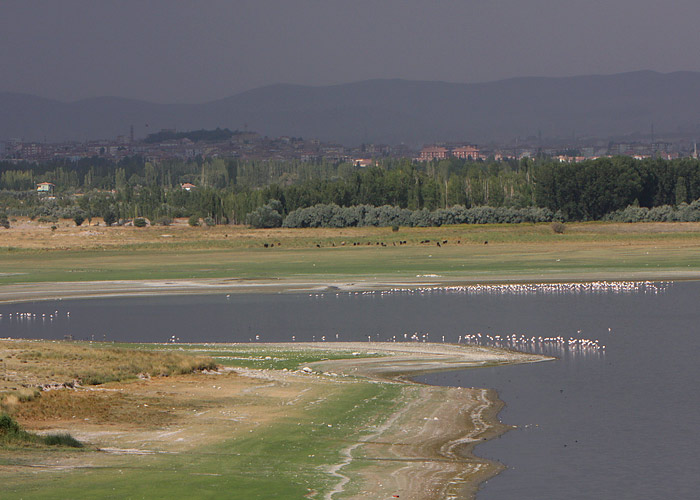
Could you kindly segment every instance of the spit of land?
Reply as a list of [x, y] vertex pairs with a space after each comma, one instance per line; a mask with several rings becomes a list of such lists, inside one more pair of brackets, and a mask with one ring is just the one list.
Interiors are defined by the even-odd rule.
[[221, 498], [223, 491], [228, 498], [378, 498], [440, 499], [469, 497], [482, 482], [499, 472], [502, 465], [471, 455], [472, 446], [507, 430], [495, 417], [502, 404], [492, 390], [433, 387], [406, 382], [405, 377], [429, 371], [540, 361], [543, 357], [487, 348], [416, 343], [375, 343], [144, 345], [117, 346], [85, 343], [0, 340], [3, 405], [29, 430], [36, 432], [65, 431], [86, 444], [84, 449], [73, 451], [43, 447], [0, 445], [0, 474], [5, 498]]

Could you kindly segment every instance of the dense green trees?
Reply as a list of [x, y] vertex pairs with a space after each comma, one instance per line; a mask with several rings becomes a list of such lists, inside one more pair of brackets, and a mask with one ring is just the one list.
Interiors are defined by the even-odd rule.
[[[348, 163], [285, 161], [248, 161], [216, 158], [179, 161], [148, 162], [141, 158], [128, 158], [116, 163], [99, 158], [83, 159], [75, 163], [58, 161], [41, 164], [0, 162], [0, 209], [11, 215], [26, 215], [36, 217], [73, 217], [74, 210], [79, 208], [88, 221], [93, 217], [103, 217], [113, 222], [140, 217], [156, 220], [193, 216], [221, 223], [248, 223], [263, 226], [278, 225], [287, 217], [289, 226], [320, 225], [428, 225], [464, 222], [538, 220], [595, 220], [626, 210], [627, 206], [647, 209], [657, 217], [669, 209], [700, 198], [700, 162], [692, 159], [669, 161], [654, 159], [639, 161], [624, 156], [569, 164], [544, 159], [497, 162], [477, 162], [455, 159], [418, 163], [405, 159], [386, 159], [376, 167], [360, 168]], [[44, 181], [56, 183], [54, 197], [41, 197], [35, 191], [36, 183]], [[180, 188], [185, 181], [197, 186], [190, 191]], [[521, 211], [536, 208], [547, 210], [542, 212]]]
[[546, 207], [553, 211], [558, 212], [567, 220], [597, 220], [612, 212], [618, 211], [632, 205], [649, 208], [678, 204], [700, 198], [700, 164], [697, 160], [687, 159], [668, 161], [653, 159], [639, 161], [625, 157], [615, 157], [583, 162], [578, 164], [564, 164], [546, 163], [537, 167], [535, 189], [535, 201], [537, 205]]

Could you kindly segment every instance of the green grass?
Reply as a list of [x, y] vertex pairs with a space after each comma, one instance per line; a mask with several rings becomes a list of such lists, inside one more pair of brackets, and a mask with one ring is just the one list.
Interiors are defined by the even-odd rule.
[[401, 390], [401, 386], [389, 384], [353, 383], [343, 385], [328, 398], [292, 420], [272, 425], [248, 435], [179, 455], [163, 455], [125, 458], [108, 466], [53, 475], [32, 475], [30, 482], [14, 475], [3, 479], [3, 498], [43, 499], [136, 498], [162, 499], [191, 498], [273, 499], [282, 498], [302, 498], [312, 490], [319, 491], [319, 499], [336, 481], [324, 471], [326, 467], [341, 460], [340, 451], [348, 443], [355, 441], [366, 426], [380, 423], [380, 415], [388, 414]]
[[25, 431], [21, 427], [11, 416], [4, 414], [0, 414], [0, 450], [22, 447], [54, 446], [76, 448], [82, 448], [83, 444], [67, 433], [51, 434], [44, 436], [39, 435]]
[[77, 440], [67, 433], [60, 433], [56, 434], [50, 434], [44, 437], [44, 441], [46, 445], [53, 446], [60, 446], [76, 448], [82, 448], [83, 444]]
[[31, 282], [89, 281], [200, 278], [229, 278], [254, 279], [295, 278], [322, 279], [361, 276], [393, 278], [412, 278], [420, 274], [439, 274], [448, 277], [490, 276], [518, 274], [605, 271], [644, 271], [651, 267], [661, 270], [700, 269], [700, 253], [695, 245], [669, 245], [635, 240], [635, 246], [602, 246], [546, 245], [531, 247], [491, 245], [477, 248], [462, 246], [385, 248], [325, 249], [290, 250], [266, 253], [245, 251], [234, 252], [204, 251], [170, 254], [153, 254], [149, 252], [134, 252], [127, 254], [121, 252], [54, 254], [49, 260], [46, 255], [19, 254], [1, 258], [0, 271], [18, 274], [0, 275], [0, 284]]
[[189, 353], [213, 359], [217, 363], [224, 366], [252, 368], [257, 369], [296, 370], [310, 363], [323, 360], [331, 360], [365, 357], [381, 357], [383, 354], [365, 354], [353, 355], [352, 351], [325, 350], [312, 348], [299, 350], [299, 349], [290, 350], [263, 345], [259, 346], [252, 344], [226, 345], [213, 346], [208, 344], [103, 344], [113, 346], [124, 346], [129, 348], [149, 351], [153, 350], [167, 352], [175, 351]]
[[[258, 428], [249, 433], [239, 433], [214, 445], [203, 446], [185, 453], [142, 456], [99, 456], [94, 460], [99, 466], [59, 474], [3, 473], [3, 499], [31, 499], [152, 498], [156, 499], [197, 498], [269, 499], [284, 498], [302, 498], [312, 490], [320, 491], [318, 498], [338, 481], [326, 472], [328, 466], [342, 461], [341, 450], [389, 415], [403, 389], [401, 385], [363, 382], [353, 378], [352, 382], [334, 383], [321, 400], [307, 403], [303, 410], [297, 409], [292, 416]], [[351, 352], [335, 352], [318, 349], [293, 350], [262, 345], [158, 344], [120, 344], [92, 343], [90, 349], [98, 352], [119, 353], [136, 352], [135, 357], [147, 359], [149, 354], [165, 357], [172, 354], [210, 357], [226, 365], [273, 369], [295, 369], [314, 361], [355, 357]], [[0, 463], [11, 466], [32, 463], [31, 454], [0, 455]], [[52, 436], [46, 443], [70, 447], [71, 436]], [[69, 343], [69, 347], [83, 351], [79, 343]]]
[[[516, 276], [537, 273], [556, 275], [568, 273], [689, 270], [700, 270], [700, 233], [691, 231], [679, 232], [642, 231], [614, 232], [606, 224], [578, 224], [562, 235], [554, 234], [548, 225], [510, 225], [464, 226], [402, 230], [398, 233], [376, 233], [357, 231], [354, 237], [324, 232], [317, 237], [307, 229], [304, 237], [289, 236], [282, 247], [263, 249], [261, 243], [264, 239], [194, 241], [175, 243], [146, 243], [105, 250], [54, 250], [0, 249], [0, 284], [36, 282], [203, 278], [226, 278], [257, 279], [294, 278], [317, 279], [362, 277], [413, 278], [419, 274], [438, 274], [453, 278]], [[403, 239], [411, 244], [404, 246], [392, 246]], [[438, 241], [448, 240], [448, 244], [437, 247]], [[376, 241], [386, 242], [387, 247], [377, 246]], [[352, 242], [361, 242], [361, 246], [352, 247]], [[431, 243], [419, 244], [429, 238]]]

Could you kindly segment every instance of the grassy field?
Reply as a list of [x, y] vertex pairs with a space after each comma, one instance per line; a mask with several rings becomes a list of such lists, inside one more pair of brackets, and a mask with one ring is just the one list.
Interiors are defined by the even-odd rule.
[[241, 227], [192, 228], [185, 226], [139, 228], [61, 227], [55, 231], [28, 223], [21, 227], [0, 231], [0, 284], [42, 282], [164, 279], [238, 278], [248, 280], [283, 279], [337, 279], [364, 277], [388, 280], [414, 278], [419, 275], [434, 274], [449, 279], [482, 280], [539, 276], [545, 279], [592, 274], [620, 277], [637, 273], [654, 274], [691, 274], [700, 271], [700, 223], [611, 224], [599, 223], [568, 224], [564, 234], [555, 234], [548, 224], [449, 226], [438, 228], [402, 228], [396, 233], [387, 228], [252, 230]]
[[[215, 429], [226, 437], [219, 442], [190, 449], [183, 453], [172, 453], [133, 457], [124, 455], [114, 457], [96, 456], [87, 460], [94, 465], [81, 471], [78, 465], [72, 472], [38, 475], [30, 470], [3, 477], [3, 498], [69, 499], [86, 498], [221, 498], [223, 491], [228, 498], [247, 499], [302, 498], [316, 491], [327, 491], [334, 480], [324, 470], [327, 466], [340, 460], [339, 453], [344, 443], [389, 410], [401, 390], [398, 386], [356, 383], [314, 392], [315, 397], [324, 397], [324, 402], [315, 405], [313, 413], [300, 411], [291, 412], [268, 423], [241, 431], [240, 426], [216, 424]], [[65, 462], [82, 462], [75, 452], [64, 451]], [[23, 453], [20, 460], [26, 464], [33, 458]]]

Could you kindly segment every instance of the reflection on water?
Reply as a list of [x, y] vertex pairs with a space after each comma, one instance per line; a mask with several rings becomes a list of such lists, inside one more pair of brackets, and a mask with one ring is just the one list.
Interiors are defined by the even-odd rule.
[[[700, 282], [687, 282], [666, 286], [663, 293], [603, 294], [599, 296], [579, 296], [523, 305], [503, 312], [522, 314], [520, 326], [525, 333], [517, 347], [532, 350], [551, 348], [537, 343], [538, 338], [557, 337], [556, 331], [573, 330], [569, 337], [580, 339], [592, 334], [606, 350], [582, 350], [560, 341], [554, 353], [559, 359], [552, 362], [461, 371], [420, 377], [420, 381], [433, 384], [495, 388], [506, 405], [500, 416], [504, 423], [516, 426], [516, 430], [476, 448], [477, 455], [501, 461], [508, 467], [502, 474], [488, 482], [477, 495], [478, 500], [563, 498], [580, 499], [696, 498], [700, 482], [700, 465], [696, 451], [700, 445], [697, 429], [700, 392], [690, 389], [687, 384], [700, 378], [697, 356], [700, 346], [697, 306], [700, 295]], [[493, 323], [504, 324], [508, 319], [493, 318]], [[526, 314], [531, 306], [534, 314]]]
[[[496, 295], [552, 294], [621, 293], [657, 293], [665, 291], [673, 282], [631, 281], [597, 281], [591, 282], [539, 283], [479, 284], [452, 286], [430, 286], [407, 288], [394, 288], [383, 291], [374, 291], [352, 292], [351, 295], [376, 295], [383, 296], [399, 294], [415, 295], [438, 294]], [[309, 295], [323, 297], [327, 293], [317, 293]], [[336, 297], [342, 293], [335, 293]]]
[[551, 337], [534, 336], [530, 337], [515, 334], [503, 336], [499, 335], [492, 336], [479, 334], [468, 334], [458, 339], [458, 343], [464, 343], [468, 345], [482, 345], [539, 354], [560, 358], [574, 356], [600, 355], [604, 353], [605, 347], [598, 339], [578, 338], [569, 337], [565, 339], [563, 336]]

